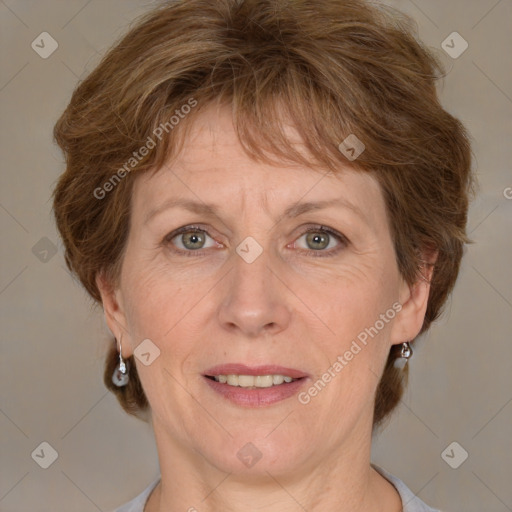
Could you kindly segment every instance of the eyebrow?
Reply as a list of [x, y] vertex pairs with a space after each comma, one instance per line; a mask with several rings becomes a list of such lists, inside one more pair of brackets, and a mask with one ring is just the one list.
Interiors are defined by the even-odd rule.
[[[165, 201], [157, 207], [149, 211], [145, 217], [144, 224], [148, 223], [152, 218], [169, 209], [176, 208], [181, 208], [200, 215], [220, 217], [219, 212], [219, 207], [215, 205], [183, 198], [173, 198]], [[311, 202], [297, 202], [287, 207], [283, 214], [283, 218], [294, 218], [311, 211], [323, 209], [334, 206], [340, 206], [350, 210], [366, 221], [366, 217], [363, 213], [360, 208], [343, 198], [336, 198], [328, 200], [323, 200]]]

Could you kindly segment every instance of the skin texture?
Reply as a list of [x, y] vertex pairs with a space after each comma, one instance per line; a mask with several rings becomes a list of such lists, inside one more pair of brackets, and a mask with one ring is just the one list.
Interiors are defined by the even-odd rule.
[[[98, 277], [108, 325], [118, 339], [122, 335], [123, 356], [127, 358], [146, 337], [160, 349], [160, 356], [148, 367], [136, 360], [142, 384], [150, 403], [162, 478], [145, 511], [182, 511], [194, 507], [199, 511], [238, 511], [247, 509], [273, 511], [317, 510], [343, 512], [402, 510], [398, 492], [369, 466], [374, 395], [391, 345], [413, 339], [421, 328], [429, 292], [428, 282], [406, 285], [398, 271], [382, 193], [374, 177], [344, 166], [337, 175], [297, 166], [272, 166], [252, 161], [243, 151], [233, 129], [230, 111], [225, 107], [209, 107], [198, 117], [180, 155], [154, 175], [146, 173], [137, 178], [133, 192], [131, 226], [119, 281], [115, 287]], [[403, 308], [306, 406], [295, 396], [265, 407], [251, 408], [235, 405], [209, 388], [203, 376], [206, 369], [221, 363], [276, 364], [301, 370], [311, 376], [301, 390], [307, 390], [351, 345], [352, 341], [398, 301]], [[194, 213], [178, 208], [165, 209], [146, 220], [155, 209], [172, 198], [185, 198], [219, 206], [218, 216]], [[352, 204], [310, 211], [294, 218], [283, 218], [283, 212], [291, 203], [332, 199]], [[264, 249], [261, 255], [250, 265], [236, 253], [236, 247], [249, 235]], [[207, 231], [203, 247], [194, 252], [202, 243], [168, 235], [180, 227], [193, 224]], [[328, 235], [328, 245], [316, 242], [303, 231], [323, 225], [343, 234], [348, 243]], [[236, 455], [246, 443], [254, 444], [262, 458], [249, 469]]]

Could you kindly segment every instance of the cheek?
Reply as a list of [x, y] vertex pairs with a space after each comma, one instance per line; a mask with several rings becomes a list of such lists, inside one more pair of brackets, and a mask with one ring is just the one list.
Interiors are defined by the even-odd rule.
[[371, 414], [373, 410], [373, 399], [389, 350], [389, 331], [396, 311], [392, 308], [394, 294], [385, 289], [379, 289], [377, 294], [375, 288], [360, 282], [353, 288], [348, 286], [331, 296], [331, 307], [322, 310], [331, 331], [328, 336], [316, 335], [316, 346], [313, 353], [317, 371], [310, 385], [299, 398], [302, 404], [308, 403], [310, 418], [323, 418], [327, 421], [334, 417], [344, 418], [344, 425], [354, 424], [360, 415]]
[[392, 267], [387, 270], [375, 266], [367, 271], [347, 272], [341, 272], [337, 277], [321, 287], [315, 287], [315, 291], [311, 298], [311, 309], [316, 312], [332, 335], [342, 345], [348, 344], [362, 332], [378, 323], [377, 328], [384, 334], [389, 329], [393, 315], [389, 315], [385, 318], [386, 322], [382, 325], [381, 315], [385, 315], [398, 299], [398, 281], [397, 276]]
[[[329, 336], [316, 335], [317, 349], [321, 349], [323, 365], [318, 367], [315, 382], [321, 381], [314, 389], [310, 388], [312, 395], [321, 394], [330, 405], [326, 409], [346, 409], [350, 403], [356, 411], [372, 397], [387, 358], [390, 346], [389, 341], [390, 330], [396, 314], [393, 305], [397, 306], [398, 292], [398, 272], [393, 265], [372, 266], [372, 271], [343, 274], [323, 290], [323, 295], [319, 289], [315, 294], [316, 305], [323, 305], [318, 314], [329, 328]], [[326, 388], [323, 392], [323, 385], [327, 380]]]
[[135, 360], [139, 376], [152, 408], [162, 413], [170, 405], [161, 401], [161, 395], [170, 396], [180, 396], [180, 390], [172, 376], [181, 380], [183, 366], [190, 356], [191, 346], [186, 334], [186, 321], [193, 312], [194, 296], [184, 296], [183, 289], [191, 290], [174, 282], [169, 278], [154, 272], [150, 272], [149, 267], [133, 273], [128, 265], [124, 286], [131, 292], [126, 296], [125, 307], [127, 326], [134, 351], [143, 340], [149, 339], [159, 351], [158, 356], [146, 367], [136, 356]]
[[184, 296], [184, 288], [182, 283], [178, 284], [173, 282], [168, 273], [156, 272], [148, 265], [133, 265], [127, 264], [123, 286], [126, 291], [124, 303], [128, 329], [135, 343], [145, 338], [151, 339], [158, 345], [181, 319], [185, 316], [190, 309], [190, 300]]

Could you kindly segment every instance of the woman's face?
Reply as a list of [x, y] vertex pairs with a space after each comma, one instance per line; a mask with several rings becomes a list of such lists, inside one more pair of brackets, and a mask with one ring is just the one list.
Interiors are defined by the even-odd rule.
[[[229, 110], [208, 109], [198, 118], [179, 158], [153, 175], [146, 173], [137, 178], [133, 192], [131, 225], [118, 288], [110, 295], [103, 293], [108, 322], [114, 334], [121, 334], [125, 358], [135, 352], [138, 373], [151, 406], [153, 427], [168, 452], [187, 454], [226, 472], [281, 473], [309, 469], [369, 447], [375, 392], [391, 345], [411, 339], [420, 329], [429, 288], [423, 285], [415, 291], [403, 282], [398, 271], [382, 193], [373, 176], [345, 167], [337, 175], [299, 167], [275, 167], [255, 162], [244, 153], [234, 133]], [[282, 383], [284, 377], [299, 379]]]

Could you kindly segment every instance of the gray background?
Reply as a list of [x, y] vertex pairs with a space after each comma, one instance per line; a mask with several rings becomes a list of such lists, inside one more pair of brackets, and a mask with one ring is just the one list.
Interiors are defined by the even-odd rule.
[[[62, 246], [55, 231], [49, 198], [56, 179], [63, 170], [63, 158], [51, 139], [52, 126], [66, 105], [78, 79], [84, 77], [135, 17], [153, 4], [134, 0], [0, 0], [1, 29], [0, 106], [2, 119], [0, 221], [2, 235], [0, 287], [0, 305], [2, 318], [0, 510], [5, 511], [107, 511], [135, 496], [158, 475], [157, 455], [150, 427], [125, 414], [102, 383], [103, 358], [108, 334], [100, 310], [93, 308], [86, 295], [65, 269]], [[441, 320], [418, 345], [411, 363], [410, 385], [399, 410], [375, 442], [373, 461], [402, 478], [425, 502], [450, 512], [512, 512], [511, 457], [512, 391], [512, 273], [510, 266], [512, 251], [512, 149], [511, 0], [440, 0], [426, 1], [396, 0], [388, 3], [412, 15], [417, 22], [420, 38], [440, 53], [449, 70], [440, 94], [444, 105], [465, 123], [471, 133], [480, 189], [471, 209], [469, 231], [475, 243], [468, 249], [454, 296]], [[455, 30], [470, 44], [457, 60], [446, 55], [440, 44]], [[58, 50], [43, 60], [30, 45], [45, 30], [58, 42]], [[46, 440], [59, 454], [48, 470], [37, 465], [45, 457], [30, 456]], [[455, 470], [442, 458], [442, 452], [453, 466], [461, 462], [464, 448], [470, 456]], [[454, 440], [461, 446], [445, 451]]]

